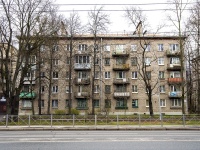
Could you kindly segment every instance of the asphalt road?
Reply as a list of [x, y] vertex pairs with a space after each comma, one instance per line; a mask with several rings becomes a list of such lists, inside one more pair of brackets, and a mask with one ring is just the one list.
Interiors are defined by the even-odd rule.
[[183, 131], [178, 131], [0, 131], [0, 150], [200, 150], [200, 131]]

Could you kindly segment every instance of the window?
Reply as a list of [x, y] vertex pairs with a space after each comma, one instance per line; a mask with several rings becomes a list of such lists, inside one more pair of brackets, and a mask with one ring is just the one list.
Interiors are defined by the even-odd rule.
[[69, 72], [66, 72], [66, 79], [69, 79]]
[[108, 66], [110, 65], [110, 58], [105, 58], [105, 60], [104, 64]]
[[67, 44], [66, 46], [66, 50], [69, 51], [70, 51], [70, 44]]
[[123, 58], [116, 58], [116, 65], [122, 65], [126, 63], [126, 60]]
[[98, 65], [99, 63], [99, 58], [96, 58], [95, 61], [95, 65]]
[[77, 99], [77, 105], [78, 109], [86, 109], [87, 107], [87, 100], [85, 99]]
[[146, 71], [146, 75], [145, 78], [149, 80], [151, 79], [151, 71]]
[[45, 91], [45, 87], [43, 86], [41, 86], [41, 93], [44, 93]]
[[165, 93], [165, 85], [160, 85], [160, 89], [159, 87], [160, 90], [160, 93]]
[[170, 44], [170, 51], [175, 51], [179, 50], [179, 45], [177, 44]]
[[96, 108], [100, 107], [99, 106], [99, 100], [95, 99], [94, 101], [93, 99], [93, 106]]
[[[69, 85], [67, 85], [66, 88], [66, 93], [69, 93]], [[72, 92], [72, 86], [71, 88], [71, 94]]]
[[99, 85], [95, 85], [94, 88], [94, 93], [99, 93]]
[[84, 71], [79, 71], [78, 74], [78, 79], [87, 79], [88, 77], [88, 72]]
[[117, 99], [116, 103], [116, 107], [119, 108], [127, 108], [127, 101], [123, 99]]
[[53, 59], [52, 62], [53, 65], [58, 65], [59, 64], [59, 60], [57, 59]]
[[40, 72], [40, 77], [43, 77], [41, 78], [45, 77], [45, 72]]
[[105, 108], [111, 108], [111, 100], [110, 99], [106, 99], [105, 102]]
[[174, 72], [170, 72], [170, 78], [180, 78], [180, 71], [172, 71]]
[[110, 72], [105, 72], [105, 79], [110, 79]]
[[116, 78], [118, 79], [122, 79], [126, 78], [126, 73], [123, 71], [120, 71], [116, 72]]
[[145, 59], [145, 65], [151, 65], [151, 58], [147, 57]]
[[170, 60], [170, 64], [180, 64], [180, 59], [177, 57], [171, 57]]
[[138, 75], [137, 77], [137, 71], [133, 71], [135, 72], [132, 72], [132, 79], [137, 79]]
[[138, 108], [138, 99], [133, 99], [132, 102], [132, 108]]
[[41, 108], [44, 108], [44, 100], [41, 100]]
[[137, 45], [133, 44], [132, 46], [131, 44], [131, 51], [137, 51]]
[[58, 79], [58, 72], [53, 72], [53, 79]]
[[132, 57], [131, 60], [131, 64], [132, 66], [136, 66], [137, 64], [137, 57]]
[[164, 79], [164, 71], [159, 71], [159, 79]]
[[22, 107], [25, 108], [32, 108], [32, 104], [31, 100], [22, 100]]
[[124, 51], [124, 45], [116, 45], [115, 49], [116, 47], [116, 52], [119, 53]]
[[149, 107], [149, 100], [146, 100], [146, 107]]
[[146, 44], [144, 45], [145, 51], [150, 51], [150, 44]]
[[110, 45], [105, 45], [104, 47], [104, 51], [110, 51]]
[[89, 56], [81, 56], [79, 55], [75, 57], [75, 61], [76, 63], [81, 64], [90, 63], [90, 61]]
[[176, 92], [180, 91], [180, 86], [178, 85], [171, 85], [170, 88], [171, 93], [172, 92]]
[[166, 100], [164, 99], [160, 99], [160, 107], [166, 107]]
[[31, 55], [29, 59], [29, 63], [31, 64], [35, 64], [36, 62], [36, 56], [35, 55]]
[[30, 85], [23, 85], [23, 92], [29, 92], [30, 91], [29, 86]]
[[117, 85], [116, 88], [116, 92], [126, 92], [126, 86], [122, 85]]
[[87, 45], [85, 44], [79, 44], [79, 51], [86, 51], [87, 49]]
[[45, 51], [45, 45], [41, 45], [40, 48], [41, 53], [43, 51]]
[[59, 50], [59, 46], [57, 45], [53, 45], [53, 51], [58, 51]]
[[69, 65], [70, 63], [70, 57], [67, 57], [66, 60], [66, 64]]
[[105, 85], [105, 92], [106, 94], [110, 94], [111, 92], [111, 86], [109, 85]]
[[181, 107], [182, 106], [181, 101], [181, 99], [171, 99], [171, 103], [172, 101], [171, 106], [174, 107]]
[[158, 44], [158, 51], [164, 51], [164, 49], [163, 44]]
[[164, 58], [163, 57], [159, 57], [158, 60], [158, 65], [164, 65]]
[[59, 100], [56, 99], [52, 100], [52, 108], [58, 108], [58, 101]]
[[52, 89], [52, 93], [58, 93], [58, 86], [53, 86]]
[[70, 100], [66, 99], [65, 107], [68, 108], [69, 106], [69, 101]]
[[99, 71], [96, 71], [95, 74], [95, 79], [99, 79]]
[[133, 93], [137, 93], [138, 91], [137, 85], [132, 85], [132, 91]]

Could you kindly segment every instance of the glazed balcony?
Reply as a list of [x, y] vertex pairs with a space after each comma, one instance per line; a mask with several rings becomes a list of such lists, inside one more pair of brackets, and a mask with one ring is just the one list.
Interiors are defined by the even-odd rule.
[[169, 98], [181, 98], [182, 94], [182, 92], [181, 91], [177, 91], [175, 92], [169, 92]]
[[113, 83], [116, 84], [129, 84], [130, 82], [129, 78], [115, 78], [117, 79], [113, 79]]
[[88, 98], [90, 96], [89, 92], [76, 92], [74, 95], [75, 98]]
[[74, 81], [75, 84], [78, 85], [82, 84], [82, 85], [86, 84], [90, 84], [90, 78], [85, 78], [79, 79], [81, 78], [75, 78]]
[[32, 85], [36, 83], [35, 81], [35, 77], [30, 78], [32, 77], [24, 77], [24, 81], [23, 84], [31, 84]]
[[185, 81], [181, 78], [168, 78], [168, 83], [171, 84], [180, 84]]
[[167, 69], [170, 70], [181, 70], [181, 64], [168, 64]]
[[117, 71], [121, 70], [128, 71], [130, 68], [129, 64], [114, 64], [113, 66], [113, 70]]
[[119, 98], [119, 97], [123, 98], [127, 98], [130, 97], [130, 92], [121, 92], [115, 91], [114, 93], [114, 97]]
[[122, 57], [120, 56], [124, 57], [128, 57], [129, 55], [129, 51], [127, 50], [120, 51], [114, 50], [112, 54], [112, 56], [117, 57]]
[[74, 69], [77, 70], [90, 70], [91, 68], [91, 64], [89, 63], [82, 63], [84, 64], [75, 63], [74, 65]]
[[168, 57], [180, 56], [180, 51], [178, 50], [174, 51], [168, 50], [167, 49], [166, 54]]

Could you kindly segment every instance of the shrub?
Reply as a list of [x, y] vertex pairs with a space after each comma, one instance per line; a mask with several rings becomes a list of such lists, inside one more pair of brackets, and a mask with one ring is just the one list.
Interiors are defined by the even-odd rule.
[[55, 114], [58, 115], [62, 115], [66, 114], [66, 110], [55, 110]]
[[80, 111], [79, 113], [79, 110], [75, 109], [71, 109], [71, 114], [78, 115], [79, 115]]

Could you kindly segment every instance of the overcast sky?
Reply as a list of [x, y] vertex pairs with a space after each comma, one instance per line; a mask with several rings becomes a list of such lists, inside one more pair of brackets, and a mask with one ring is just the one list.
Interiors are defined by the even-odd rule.
[[[167, 3], [168, 0], [112, 0], [114, 1], [108, 0], [74, 0], [70, 1], [66, 0], [56, 0], [55, 4], [60, 4], [59, 7], [60, 13], [65, 15], [68, 16], [70, 12], [69, 10], [91, 10], [93, 9], [95, 5], [66, 5], [69, 4], [105, 4], [104, 9], [105, 10], [123, 10], [127, 7], [129, 7], [130, 6], [126, 4], [135, 4], [131, 6], [140, 7], [143, 11], [144, 9], [144, 14], [147, 16], [149, 24], [150, 24], [152, 29], [154, 29], [150, 32], [152, 32], [156, 30], [158, 25], [161, 24], [170, 24], [169, 19], [168, 21], [167, 16], [170, 12], [165, 10], [171, 7], [173, 7], [168, 4], [160, 4], [163, 3]], [[110, 33], [111, 32], [125, 32], [134, 31], [134, 29], [128, 25], [127, 20], [123, 17], [124, 11], [104, 11], [110, 15], [110, 19], [112, 23], [109, 28]], [[87, 23], [87, 15], [88, 11], [78, 11], [79, 14], [83, 23], [83, 24]], [[161, 31], [165, 31], [170, 32], [175, 29], [167, 27]], [[184, 17], [187, 18], [188, 11], [185, 11]], [[122, 4], [120, 5], [105, 5], [107, 4]], [[196, 1], [194, 0], [189, 0], [190, 3]], [[98, 8], [102, 5], [97, 5]], [[185, 2], [188, 0], [182, 0]], [[192, 5], [188, 5], [189, 8]]]

